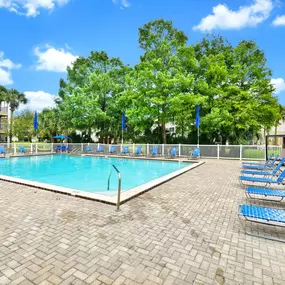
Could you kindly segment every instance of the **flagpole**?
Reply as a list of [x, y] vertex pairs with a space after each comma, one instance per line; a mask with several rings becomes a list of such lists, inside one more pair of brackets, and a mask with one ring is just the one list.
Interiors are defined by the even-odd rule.
[[197, 129], [198, 135], [198, 148], [199, 146], [199, 142], [200, 130], [198, 129], [200, 129], [199, 125]]

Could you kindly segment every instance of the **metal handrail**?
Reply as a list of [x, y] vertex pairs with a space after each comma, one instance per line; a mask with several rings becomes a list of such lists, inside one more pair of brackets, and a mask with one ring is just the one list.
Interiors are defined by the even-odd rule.
[[116, 170], [116, 171], [118, 175], [118, 186], [117, 203], [117, 209], [115, 210], [120, 211], [120, 203], [121, 187], [121, 174], [117, 167], [114, 165], [111, 166], [113, 167], [111, 170], [109, 176], [108, 181], [108, 185], [107, 189], [109, 192], [110, 188], [110, 180], [112, 173], [113, 168]]

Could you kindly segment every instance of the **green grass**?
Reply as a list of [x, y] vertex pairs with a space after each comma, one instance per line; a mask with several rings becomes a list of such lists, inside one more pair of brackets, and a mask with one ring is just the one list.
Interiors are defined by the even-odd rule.
[[[265, 159], [265, 150], [263, 149], [245, 149], [244, 151], [243, 149], [242, 157], [245, 159]], [[275, 157], [278, 154], [280, 154], [280, 151], [276, 150], [274, 151], [269, 151], [270, 155], [271, 154], [273, 153]]]

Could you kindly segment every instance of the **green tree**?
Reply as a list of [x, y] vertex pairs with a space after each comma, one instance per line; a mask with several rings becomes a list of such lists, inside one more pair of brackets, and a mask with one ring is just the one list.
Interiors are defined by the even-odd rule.
[[22, 104], [27, 104], [28, 101], [24, 93], [22, 93], [19, 91], [15, 89], [9, 89], [5, 100], [8, 102], [10, 109], [11, 113], [10, 122], [10, 127], [9, 131], [10, 141], [12, 140], [12, 136], [14, 135], [13, 129], [13, 125], [14, 119], [13, 121], [14, 116], [14, 112], [17, 110], [21, 103]]
[[195, 46], [196, 57], [199, 61], [199, 78], [205, 81], [207, 85], [204, 95], [208, 97], [203, 116], [201, 129], [207, 135], [210, 142], [217, 141], [236, 143], [240, 143], [246, 140], [252, 139], [263, 127], [269, 127], [273, 126], [279, 113], [278, 108], [278, 101], [272, 94], [273, 88], [270, 83], [271, 71], [267, 66], [264, 54], [253, 41], [243, 41], [234, 48], [225, 40], [221, 37], [207, 37]]
[[154, 128], [161, 127], [162, 142], [166, 144], [166, 124], [173, 121], [176, 115], [180, 112], [179, 108], [185, 104], [188, 106], [195, 106], [194, 102], [196, 97], [193, 92], [193, 88], [195, 79], [192, 73], [185, 73], [178, 54], [184, 50], [187, 40], [187, 36], [181, 31], [174, 28], [171, 21], [158, 20], [145, 24], [139, 31], [139, 42], [140, 46], [145, 52], [141, 59], [141, 61], [127, 77], [127, 89], [122, 98], [127, 107], [127, 113], [131, 124], [137, 129], [143, 131], [146, 127], [150, 125]]
[[118, 98], [124, 89], [125, 76], [130, 68], [126, 66], [117, 58], [110, 58], [106, 52], [91, 52], [90, 56], [86, 58], [81, 57], [76, 60], [72, 68], [68, 68], [68, 74], [66, 82], [61, 79], [59, 97], [60, 95], [59, 106], [64, 118], [69, 119], [73, 127], [82, 130], [87, 130], [90, 138], [92, 130], [96, 130], [101, 142], [106, 141], [108, 137], [118, 138], [119, 132], [120, 120], [122, 111], [117, 103]]
[[17, 136], [18, 140], [22, 141], [26, 139], [28, 139], [28, 141], [31, 141], [33, 135], [35, 134], [33, 122], [34, 118], [34, 114], [32, 111], [28, 110], [24, 110], [18, 114], [17, 115], [13, 120], [13, 135]]

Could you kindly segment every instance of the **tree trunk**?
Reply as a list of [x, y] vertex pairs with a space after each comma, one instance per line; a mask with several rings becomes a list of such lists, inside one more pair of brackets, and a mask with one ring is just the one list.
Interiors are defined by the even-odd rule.
[[10, 133], [9, 131], [10, 142], [12, 142], [13, 132], [13, 113], [15, 112], [11, 111], [10, 124]]
[[164, 121], [162, 123], [162, 143], [165, 144], [167, 143], [166, 136], [166, 125]]

